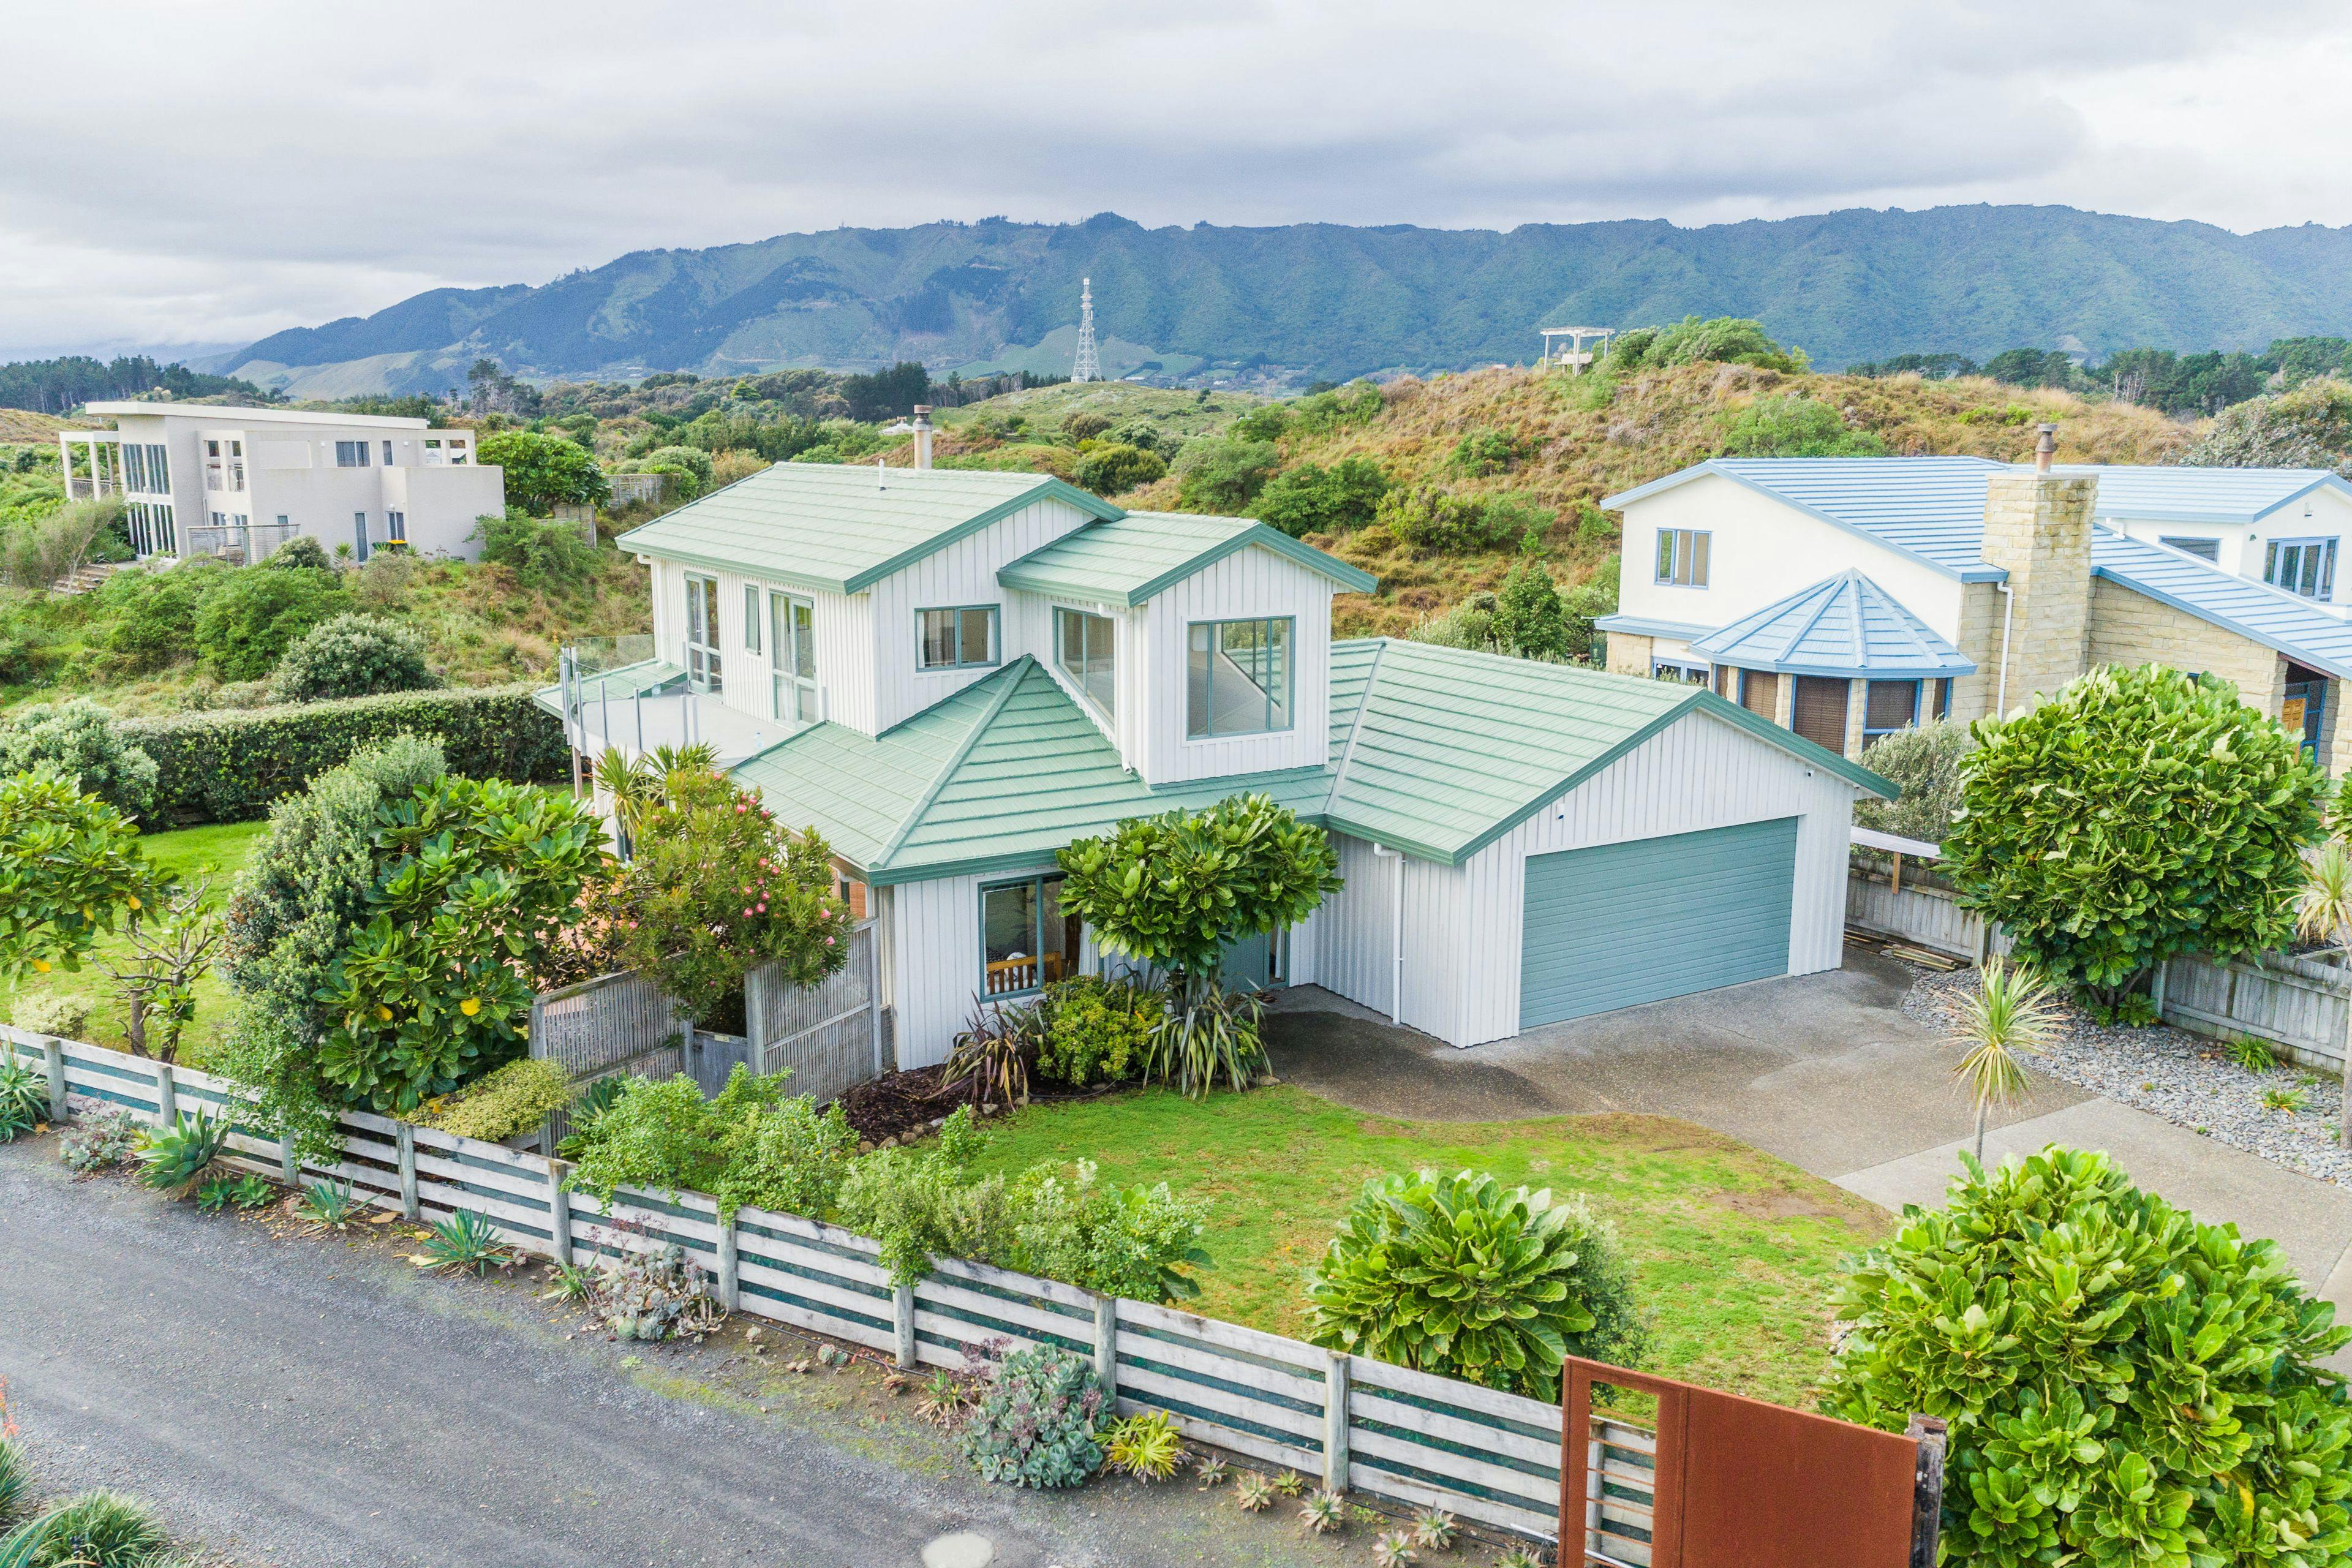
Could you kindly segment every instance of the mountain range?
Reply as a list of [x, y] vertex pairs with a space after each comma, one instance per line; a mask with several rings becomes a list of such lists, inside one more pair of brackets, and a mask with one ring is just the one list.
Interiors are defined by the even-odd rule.
[[1067, 373], [1084, 279], [1091, 279], [1105, 374], [1167, 382], [1218, 381], [1269, 386], [1394, 370], [1424, 372], [1533, 358], [1539, 325], [1651, 325], [1691, 314], [1751, 316], [1826, 369], [1905, 352], [1953, 351], [1980, 359], [2007, 347], [2230, 349], [2308, 333], [2352, 334], [2352, 229], [2309, 225], [2241, 235], [2206, 224], [2101, 215], [2062, 206], [1974, 205], [1914, 211], [1863, 209], [1688, 228], [1650, 220], [1523, 226], [1507, 232], [1407, 226], [1146, 227], [1109, 213], [1071, 225], [940, 222], [902, 228], [844, 228], [705, 248], [638, 251], [544, 284], [432, 289], [371, 315], [276, 333], [205, 366], [304, 396], [448, 389], [482, 356], [527, 377], [624, 379], [667, 369], [719, 375], [807, 365], [856, 371], [916, 358], [940, 374], [1014, 369]]

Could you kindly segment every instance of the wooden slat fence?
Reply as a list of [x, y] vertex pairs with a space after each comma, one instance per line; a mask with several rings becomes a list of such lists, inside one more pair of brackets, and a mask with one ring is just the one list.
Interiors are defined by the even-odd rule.
[[[1400, 1505], [1443, 1507], [1468, 1519], [1549, 1541], [1558, 1520], [1562, 1421], [1560, 1406], [1381, 1363], [1160, 1305], [1101, 1297], [1069, 1285], [949, 1258], [910, 1289], [893, 1287], [872, 1240], [828, 1224], [744, 1207], [724, 1226], [709, 1196], [621, 1191], [609, 1211], [591, 1194], [563, 1190], [566, 1163], [357, 1111], [344, 1112], [342, 1155], [331, 1164], [297, 1160], [280, 1140], [240, 1126], [227, 1163], [282, 1180], [345, 1179], [361, 1201], [430, 1223], [466, 1208], [480, 1213], [517, 1247], [578, 1263], [676, 1242], [711, 1271], [725, 1306], [893, 1355], [899, 1364], [960, 1367], [983, 1343], [1055, 1344], [1090, 1357], [1121, 1414], [1164, 1410], [1193, 1439]], [[154, 1120], [173, 1110], [234, 1113], [231, 1086], [197, 1071], [0, 1026], [0, 1047], [51, 1073], [53, 1098], [83, 1110], [111, 1103]], [[1611, 1554], [1638, 1567], [1647, 1563], [1648, 1435], [1635, 1426], [1612, 1423], [1598, 1462]]]
[[2203, 957], [2178, 957], [2168, 963], [2159, 980], [2161, 1012], [2166, 1021], [2200, 1034], [2231, 1039], [2252, 1036], [2283, 1047], [2289, 1057], [2302, 1065], [2338, 1074], [2343, 1071], [2347, 1023], [2346, 971], [2334, 963], [2311, 957], [2274, 952], [2257, 961], [2216, 962]]
[[[665, 1079], [687, 1069], [686, 1039], [692, 1027], [692, 1016], [648, 977], [625, 970], [534, 997], [530, 1021], [529, 1047], [531, 1058], [555, 1060], [576, 1084], [622, 1073]], [[548, 1123], [549, 1148], [570, 1134], [569, 1115], [559, 1110]]]
[[[1866, 933], [1893, 939], [1975, 963], [1987, 952], [1984, 921], [1980, 915], [1961, 907], [1948, 890], [1906, 880], [1897, 889], [1889, 875], [1856, 866], [1849, 868], [1846, 925]], [[1989, 951], [2005, 954], [2011, 945], [2006, 932], [1994, 926]]]
[[793, 1089], [827, 1103], [854, 1086], [887, 1071], [877, 990], [877, 952], [873, 921], [853, 927], [846, 961], [839, 972], [813, 986], [796, 987], [784, 982], [776, 965], [762, 966], [747, 976], [745, 1002], [749, 1038], [757, 1043], [759, 1071], [768, 1074], [790, 1068]]

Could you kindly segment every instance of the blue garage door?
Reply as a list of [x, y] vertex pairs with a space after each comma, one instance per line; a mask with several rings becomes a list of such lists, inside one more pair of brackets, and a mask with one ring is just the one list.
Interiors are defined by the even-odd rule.
[[1526, 863], [1520, 1026], [1525, 1028], [1788, 973], [1798, 818], [1793, 817], [1532, 857]]

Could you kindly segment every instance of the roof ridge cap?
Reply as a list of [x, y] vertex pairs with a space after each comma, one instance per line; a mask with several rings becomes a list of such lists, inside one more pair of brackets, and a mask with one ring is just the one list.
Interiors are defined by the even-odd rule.
[[1374, 647], [1365, 676], [1355, 715], [1351, 721], [1348, 741], [1326, 796], [1326, 813], [1337, 803], [1344, 786], [1357, 747], [1366, 712], [1370, 706], [1381, 662], [1393, 638], [1382, 636], [1373, 639]]

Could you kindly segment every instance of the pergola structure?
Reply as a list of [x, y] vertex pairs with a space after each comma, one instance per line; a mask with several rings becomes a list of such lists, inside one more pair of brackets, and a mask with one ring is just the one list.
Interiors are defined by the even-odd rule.
[[[59, 431], [58, 437], [68, 500], [88, 499], [123, 489], [121, 453], [121, 433], [114, 431]], [[87, 476], [76, 474], [74, 447], [78, 443], [87, 446]], [[114, 449], [110, 460], [107, 455], [109, 447]]]
[[[1570, 326], [1538, 329], [1546, 345], [1539, 363], [1546, 366], [1566, 366], [1575, 374], [1605, 354], [1617, 328]], [[1598, 351], [1587, 353], [1585, 343], [1589, 341], [1598, 342]], [[1567, 341], [1564, 348], [1559, 340]]]

